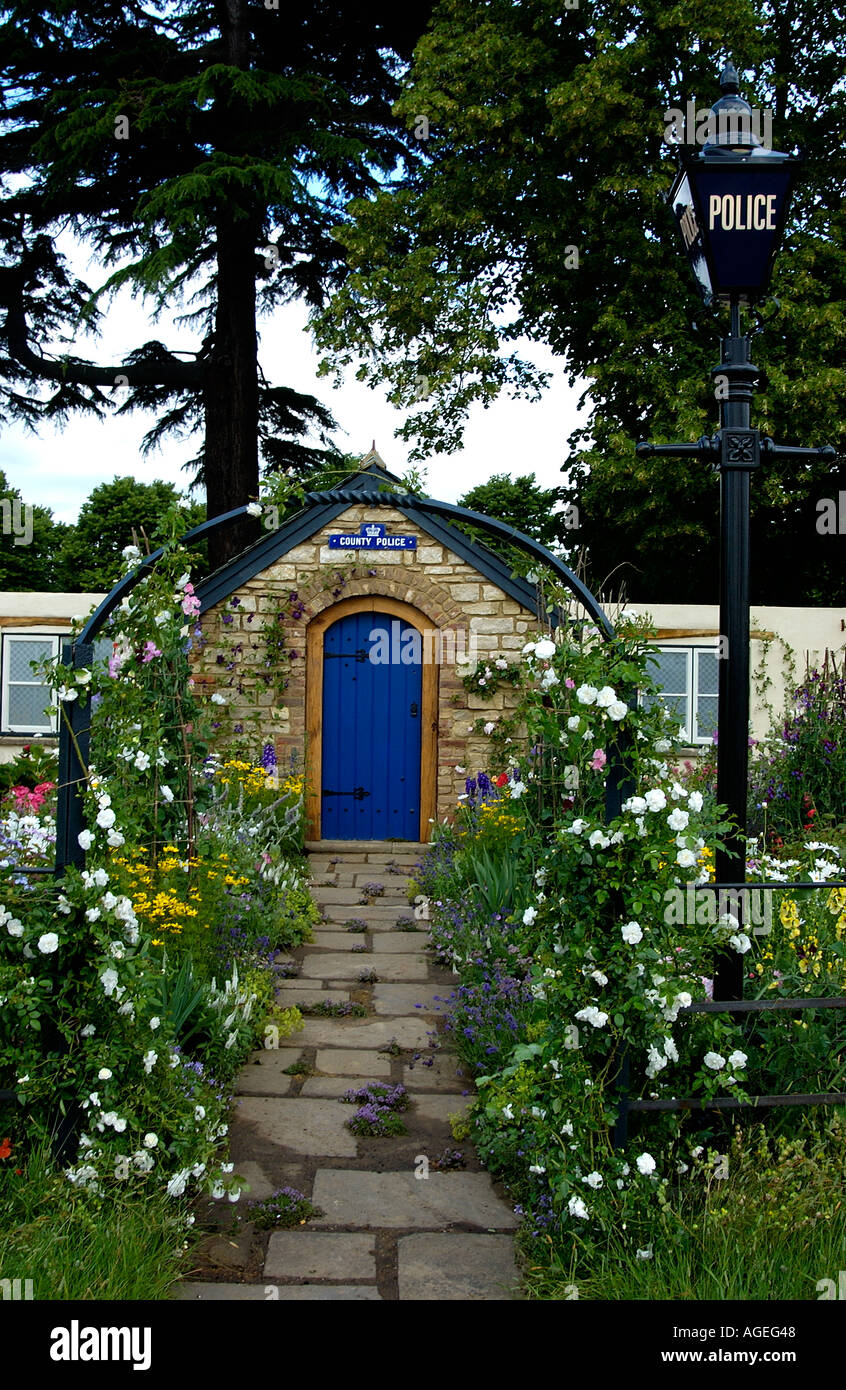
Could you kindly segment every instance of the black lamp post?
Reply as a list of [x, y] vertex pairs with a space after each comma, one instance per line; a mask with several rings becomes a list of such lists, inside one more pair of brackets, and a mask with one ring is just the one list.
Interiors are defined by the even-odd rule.
[[[740, 304], [753, 302], [766, 292], [799, 162], [795, 157], [764, 148], [755, 130], [752, 109], [738, 94], [739, 81], [736, 69], [728, 62], [719, 77], [723, 97], [712, 107], [713, 134], [698, 155], [685, 157], [669, 196], [698, 287], [707, 304], [714, 300], [730, 305], [730, 334], [722, 340], [721, 363], [711, 371], [720, 405], [720, 431], [693, 444], [636, 444], [638, 456], [659, 455], [706, 459], [720, 477], [720, 637], [717, 795], [739, 827], [716, 858], [716, 885], [740, 887], [745, 880], [750, 695], [749, 620], [749, 526], [751, 473], [767, 458], [778, 456], [796, 459], [837, 457], [833, 447], [807, 448], [777, 445], [750, 425], [750, 406], [760, 373], [749, 359], [749, 336], [741, 334]], [[729, 950], [719, 957], [715, 974], [714, 999], [735, 1000], [742, 998], [743, 971], [741, 954]]]

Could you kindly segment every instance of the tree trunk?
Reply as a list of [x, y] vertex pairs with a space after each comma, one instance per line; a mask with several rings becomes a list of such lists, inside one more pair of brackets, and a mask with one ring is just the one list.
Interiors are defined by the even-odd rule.
[[[258, 497], [258, 404], [255, 263], [255, 239], [251, 218], [244, 217], [236, 222], [229, 214], [220, 216], [217, 226], [218, 280], [214, 340], [208, 364], [204, 396], [205, 418], [205, 472], [208, 518], [212, 518]], [[259, 527], [253, 518], [226, 526], [209, 538], [209, 568], [216, 568], [258, 538]]]
[[[209, 519], [257, 499], [259, 482], [258, 457], [258, 387], [255, 265], [257, 229], [255, 215], [248, 205], [240, 210], [235, 199], [217, 218], [217, 300], [214, 333], [204, 391], [205, 435], [205, 477]], [[217, 8], [226, 65], [247, 70], [250, 62], [245, 0], [219, 0]], [[221, 566], [260, 536], [258, 521], [250, 518], [226, 526], [208, 539], [210, 570]], [[229, 101], [226, 112], [232, 135], [230, 153], [238, 151], [239, 137], [249, 116], [237, 101]]]

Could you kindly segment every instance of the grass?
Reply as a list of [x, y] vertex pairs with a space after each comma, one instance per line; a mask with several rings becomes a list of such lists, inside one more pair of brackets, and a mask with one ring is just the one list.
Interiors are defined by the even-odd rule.
[[188, 1267], [188, 1253], [197, 1240], [185, 1223], [189, 1205], [154, 1189], [140, 1197], [137, 1183], [112, 1186], [107, 1197], [99, 1197], [72, 1187], [62, 1171], [52, 1163], [47, 1145], [31, 1154], [20, 1172], [6, 1165], [0, 1179], [0, 1271], [5, 1279], [31, 1279], [34, 1300], [167, 1300], [172, 1286]]
[[536, 1262], [542, 1249], [536, 1244], [527, 1261], [526, 1280], [528, 1296], [546, 1300], [572, 1299], [574, 1286], [581, 1300], [621, 1301], [815, 1301], [821, 1297], [823, 1279], [838, 1280], [838, 1271], [846, 1266], [846, 1131], [836, 1118], [828, 1122], [824, 1137], [808, 1120], [803, 1138], [768, 1140], [761, 1125], [737, 1132], [729, 1154], [728, 1177], [703, 1184], [680, 1180], [666, 1212], [656, 1220], [654, 1238], [645, 1245], [652, 1257], [642, 1259], [612, 1231], [606, 1245], [565, 1268], [559, 1259], [548, 1265]]

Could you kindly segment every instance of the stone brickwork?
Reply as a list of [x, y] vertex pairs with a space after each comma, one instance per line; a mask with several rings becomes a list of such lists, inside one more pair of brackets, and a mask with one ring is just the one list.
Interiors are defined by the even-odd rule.
[[[351, 508], [202, 615], [203, 638], [194, 659], [195, 680], [227, 696], [227, 706], [220, 709], [220, 741], [239, 740], [257, 752], [262, 743], [273, 742], [280, 765], [303, 764], [306, 752], [306, 633], [309, 622], [335, 602], [362, 595], [390, 598], [415, 607], [441, 636], [443, 658], [439, 666], [437, 818], [450, 817], [464, 788], [464, 767], [470, 775], [491, 765], [490, 739], [470, 731], [475, 721], [495, 722], [513, 712], [516, 695], [508, 684], [487, 698], [466, 691], [461, 680], [475, 664], [458, 665], [453, 657], [474, 654], [480, 663], [500, 658], [517, 663], [524, 643], [539, 630], [536, 617], [451, 550], [434, 541], [399, 512], [361, 504]], [[417, 536], [417, 550], [340, 552], [328, 547], [329, 534], [358, 530], [361, 522], [384, 522], [390, 533]], [[268, 630], [284, 638], [285, 663], [268, 658]], [[273, 685], [280, 677], [288, 681], [283, 691]]]

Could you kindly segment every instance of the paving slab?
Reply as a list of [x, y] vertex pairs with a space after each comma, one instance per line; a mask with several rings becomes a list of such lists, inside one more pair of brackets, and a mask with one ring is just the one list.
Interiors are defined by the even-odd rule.
[[345, 981], [347, 985], [357, 980], [361, 972], [366, 969], [374, 970], [379, 980], [386, 981], [426, 980], [429, 962], [424, 955], [392, 955], [385, 953], [343, 953], [321, 952], [305, 956], [302, 966], [301, 977], [305, 979], [320, 979], [332, 982], [336, 980]]
[[236, 1165], [236, 1172], [249, 1183], [249, 1191], [244, 1194], [248, 1200], [263, 1200], [271, 1196], [280, 1184], [274, 1184], [265, 1172], [261, 1165], [249, 1159]]
[[458, 1092], [474, 1090], [472, 1079], [467, 1076], [459, 1059], [454, 1054], [441, 1054], [435, 1056], [430, 1065], [424, 1065], [424, 1059], [403, 1068], [403, 1081], [407, 1088], [411, 1090]]
[[290, 1065], [293, 1060], [290, 1050], [286, 1049], [284, 1053], [277, 1050], [269, 1050], [252, 1054], [237, 1076], [234, 1089], [236, 1094], [260, 1094], [278, 1096], [284, 1096], [289, 1093], [293, 1079], [291, 1075], [284, 1074], [284, 1068]]
[[253, 1126], [263, 1141], [282, 1146], [302, 1155], [319, 1156], [355, 1157], [357, 1152], [355, 1137], [343, 1126], [347, 1116], [340, 1105], [330, 1100], [315, 1098], [270, 1098], [247, 1095], [238, 1105], [236, 1122], [240, 1128], [249, 1125]]
[[[345, 1078], [345, 1083], [348, 1088], [356, 1077], [367, 1078], [382, 1078], [390, 1076], [392, 1060], [391, 1054], [355, 1048], [334, 1048], [318, 1049], [316, 1056], [316, 1069], [328, 1078], [339, 1076]], [[318, 1095], [319, 1091], [311, 1090], [307, 1094]]]
[[381, 1296], [375, 1286], [332, 1285], [306, 1284], [299, 1285], [263, 1284], [186, 1283], [179, 1286], [173, 1296], [176, 1301], [380, 1301]]
[[324, 904], [326, 924], [332, 929], [336, 923], [344, 924], [352, 919], [365, 920], [368, 924], [368, 929], [377, 924], [394, 924], [398, 915], [412, 915], [412, 906], [406, 899], [401, 903], [388, 904], [376, 903], [367, 905], [356, 902], [352, 904]]
[[315, 1004], [329, 998], [336, 1002], [349, 1002], [349, 990], [336, 990], [331, 995], [318, 983], [310, 982], [302, 983], [298, 980], [287, 980], [276, 986], [276, 997], [280, 1004], [285, 1008], [295, 1006], [299, 1000], [306, 1004]]
[[416, 1179], [413, 1172], [364, 1172], [357, 1170], [319, 1169], [315, 1177], [312, 1200], [326, 1215], [313, 1221], [314, 1226], [349, 1226], [359, 1228], [441, 1228], [451, 1224], [476, 1227], [482, 1230], [513, 1230], [518, 1224], [518, 1218], [510, 1207], [495, 1194], [489, 1175], [482, 1173], [431, 1173], [427, 1179]]
[[[337, 1070], [329, 1075], [316, 1075], [307, 1077], [302, 1088], [301, 1095], [308, 1097], [338, 1098], [342, 1094], [371, 1080], [377, 1080], [384, 1083], [391, 1082], [390, 1057], [374, 1054], [378, 1059], [371, 1070], [363, 1070], [359, 1067], [354, 1074], [345, 1074]], [[337, 1050], [332, 1053], [332, 1059], [338, 1056], [341, 1050]], [[355, 1053], [356, 1058], [366, 1054]], [[340, 1064], [334, 1061], [334, 1067], [338, 1068]], [[352, 1111], [344, 1118], [350, 1118]]]
[[368, 919], [368, 931], [379, 936], [388, 933], [393, 934], [398, 932], [408, 936], [417, 941], [419, 947], [424, 948], [428, 943], [428, 928], [425, 922], [418, 923], [416, 928], [412, 929], [405, 927], [397, 927], [397, 917], [401, 915], [408, 917], [412, 915], [410, 910], [396, 917], [381, 919]]
[[425, 1020], [417, 1017], [401, 1017], [389, 1019], [353, 1018], [336, 1019], [315, 1017], [307, 1017], [303, 1028], [282, 1043], [289, 1047], [325, 1047], [378, 1049], [395, 1039], [401, 1048], [419, 1049], [428, 1046], [430, 1029]]
[[312, 895], [319, 906], [323, 904], [358, 905], [361, 897], [361, 892], [351, 887], [340, 888], [333, 885], [327, 886], [318, 885], [312, 888]]
[[430, 1121], [441, 1122], [448, 1125], [450, 1116], [457, 1114], [465, 1117], [472, 1103], [473, 1098], [446, 1094], [422, 1094], [415, 1092], [414, 1097], [414, 1107], [417, 1114]]
[[309, 948], [315, 949], [341, 951], [351, 951], [356, 944], [365, 944], [365, 933], [331, 930], [316, 928], [314, 934], [314, 939]]
[[327, 1279], [342, 1280], [355, 1284], [361, 1280], [376, 1280], [375, 1235], [365, 1233], [331, 1233], [295, 1230], [271, 1233], [264, 1269], [265, 1276], [274, 1279]]
[[445, 987], [411, 983], [378, 983], [372, 987], [373, 1004], [377, 1015], [388, 1015], [401, 1014], [414, 1016], [418, 1014], [433, 1015], [439, 1012], [445, 1012], [446, 1005], [438, 1000], [438, 996], [442, 999], [448, 995], [448, 991]]
[[515, 1257], [513, 1238], [509, 1235], [420, 1233], [398, 1239], [398, 1279], [400, 1300], [434, 1300], [443, 1301], [512, 1300], [519, 1297], [517, 1290], [519, 1278]]
[[417, 953], [426, 949], [427, 941], [427, 935], [422, 933], [386, 930], [378, 933], [378, 940], [374, 939], [374, 947], [378, 952], [408, 954]]

